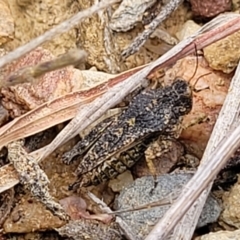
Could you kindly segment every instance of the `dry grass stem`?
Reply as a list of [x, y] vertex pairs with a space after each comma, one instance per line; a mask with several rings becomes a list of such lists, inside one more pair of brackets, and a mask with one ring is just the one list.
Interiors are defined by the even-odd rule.
[[66, 66], [73, 65], [77, 64], [86, 60], [87, 54], [84, 50], [76, 49], [71, 49], [66, 53], [50, 61], [40, 63], [34, 66], [30, 66], [22, 68], [10, 75], [6, 78], [4, 83], [2, 84], [5, 86], [10, 86], [26, 82], [31, 82], [34, 84], [35, 81], [37, 81], [36, 77], [37, 78], [48, 72], [49, 72], [66, 67]]

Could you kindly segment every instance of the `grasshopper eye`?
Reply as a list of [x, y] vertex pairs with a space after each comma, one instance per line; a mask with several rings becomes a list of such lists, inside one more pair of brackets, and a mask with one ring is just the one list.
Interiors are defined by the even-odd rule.
[[186, 97], [190, 97], [192, 96], [192, 92], [190, 87], [188, 83], [185, 81], [181, 79], [177, 79], [173, 84], [173, 88], [176, 93], [181, 97], [182, 95]]

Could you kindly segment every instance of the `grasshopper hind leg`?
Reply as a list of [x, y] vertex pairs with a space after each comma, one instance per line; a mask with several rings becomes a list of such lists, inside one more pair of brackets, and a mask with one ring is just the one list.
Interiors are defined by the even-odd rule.
[[63, 163], [67, 164], [68, 165], [75, 161], [85, 153], [89, 150], [89, 148], [93, 146], [93, 145], [99, 138], [104, 130], [111, 124], [115, 117], [111, 117], [107, 119], [106, 119], [98, 124], [81, 140], [69, 151], [68, 151], [63, 154], [61, 159]]

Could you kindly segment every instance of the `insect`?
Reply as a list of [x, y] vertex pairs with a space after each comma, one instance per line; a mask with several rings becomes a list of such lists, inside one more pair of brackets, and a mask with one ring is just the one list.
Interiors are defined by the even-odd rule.
[[133, 98], [128, 107], [119, 115], [105, 120], [99, 124], [82, 140], [75, 145], [73, 149], [63, 154], [62, 158], [63, 162], [68, 164], [77, 159], [81, 159], [80, 163], [76, 171], [78, 178], [77, 182], [72, 185], [72, 188], [92, 185], [96, 185], [107, 180], [115, 177], [127, 169], [131, 167], [143, 156], [145, 151], [152, 140], [159, 136], [177, 138], [181, 131], [181, 124], [183, 116], [189, 113], [192, 107], [192, 92], [189, 83], [181, 79], [176, 79], [172, 85], [159, 89], [146, 89]]

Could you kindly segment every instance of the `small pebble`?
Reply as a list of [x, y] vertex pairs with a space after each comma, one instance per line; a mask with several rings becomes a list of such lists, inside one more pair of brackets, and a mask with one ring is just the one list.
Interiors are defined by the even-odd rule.
[[195, 16], [199, 16], [205, 18], [214, 17], [221, 13], [232, 10], [231, 9], [232, 0], [211, 0], [213, 1], [205, 0], [190, 0], [191, 5], [192, 7], [192, 11]]
[[212, 44], [205, 48], [204, 49], [204, 56], [209, 64], [210, 67], [216, 70], [220, 70], [225, 73], [231, 73], [235, 69], [238, 64], [240, 56], [240, 49], [238, 44], [240, 40], [240, 31], [238, 31], [221, 40], [217, 41], [217, 42]]
[[109, 181], [109, 186], [112, 190], [114, 192], [119, 192], [124, 188], [128, 186], [132, 183], [133, 183], [133, 177], [130, 171], [129, 172], [128, 170], [123, 173], [119, 175], [118, 176], [117, 178]]

